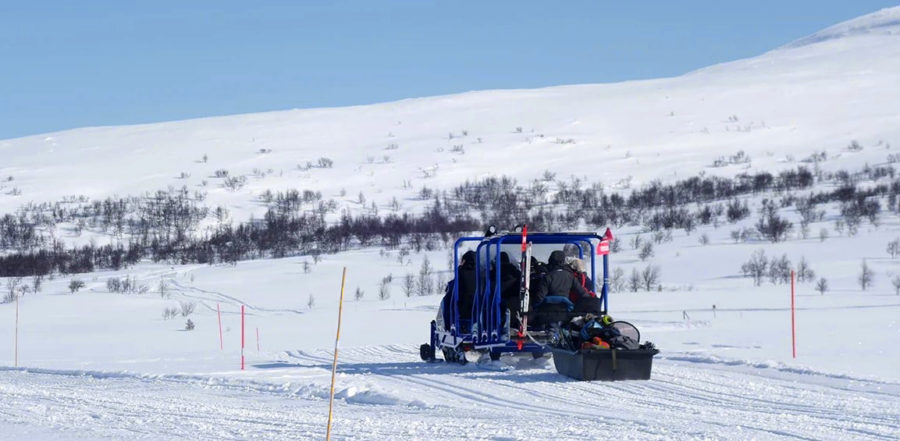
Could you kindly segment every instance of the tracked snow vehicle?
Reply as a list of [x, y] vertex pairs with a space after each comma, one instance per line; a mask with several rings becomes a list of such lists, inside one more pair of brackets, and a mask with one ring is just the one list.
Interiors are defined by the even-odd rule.
[[[431, 362], [437, 361], [436, 352], [441, 351], [444, 361], [465, 364], [468, 360], [467, 355], [490, 356], [491, 360], [498, 360], [503, 353], [530, 353], [536, 358], [552, 352], [557, 372], [579, 380], [649, 379], [653, 356], [658, 352], [651, 343], [639, 344], [640, 335], [633, 326], [624, 322], [601, 324], [607, 334], [619, 336], [610, 346], [591, 345], [591, 335], [582, 336], [579, 327], [586, 323], [600, 323], [593, 318], [607, 317], [609, 290], [609, 251], [612, 234], [608, 228], [603, 236], [590, 232], [548, 233], [528, 233], [526, 225], [522, 225], [510, 232], [498, 233], [493, 226], [482, 236], [461, 237], [454, 244], [454, 280], [449, 283], [436, 318], [430, 325], [430, 341], [420, 347], [421, 359]], [[587, 309], [563, 296], [532, 297], [533, 282], [540, 282], [540, 263], [556, 250], [563, 250], [573, 259], [584, 261], [584, 275], [593, 298]], [[598, 283], [596, 267], [602, 263], [602, 277]], [[465, 246], [471, 249], [461, 257], [461, 248]], [[520, 258], [518, 265], [511, 263], [514, 255]], [[617, 343], [624, 339], [628, 345]]]

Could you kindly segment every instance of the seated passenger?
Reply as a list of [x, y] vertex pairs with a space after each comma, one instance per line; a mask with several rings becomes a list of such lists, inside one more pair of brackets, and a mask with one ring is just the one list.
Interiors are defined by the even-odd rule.
[[[587, 276], [585, 264], [583, 260], [578, 258], [573, 258], [570, 263], [570, 268], [578, 284], [587, 291], [588, 291], [591, 297], [596, 297], [596, 294], [592, 291], [593, 287], [593, 281]], [[574, 291], [570, 291], [569, 296], [570, 299], [573, 303], [578, 301], [579, 299], [578, 293]]]
[[590, 293], [585, 288], [575, 277], [566, 263], [565, 255], [563, 251], [558, 250], [552, 252], [548, 260], [548, 271], [545, 277], [546, 281], [547, 296], [563, 296], [569, 298], [571, 293], [574, 293], [574, 298], [577, 300], [583, 297], [589, 297]]
[[514, 298], [518, 299], [520, 293], [521, 273], [519, 267], [511, 263], [509, 255], [505, 252], [501, 252], [500, 278], [501, 282], [501, 297], [504, 299]]
[[575, 291], [570, 292], [570, 299], [575, 305], [575, 311], [579, 313], [590, 313], [599, 314], [603, 312], [603, 306], [602, 299], [597, 297], [596, 293], [592, 292], [593, 286], [593, 282], [587, 275], [584, 261], [576, 258], [572, 260], [570, 265], [577, 282], [589, 293], [589, 297], [579, 297]]
[[[566, 263], [564, 251], [558, 250], [552, 252], [548, 260], [547, 273], [538, 279], [532, 290], [532, 310], [534, 314], [528, 318], [534, 325], [542, 325], [565, 320], [567, 312], [571, 310], [582, 298], [590, 298], [589, 292], [578, 282]], [[576, 303], [569, 300], [570, 292], [575, 292]]]
[[460, 264], [457, 272], [458, 278], [453, 280], [448, 284], [448, 288], [442, 301], [442, 306], [445, 329], [449, 330], [453, 322], [453, 318], [451, 315], [451, 310], [448, 306], [452, 298], [453, 294], [454, 285], [458, 285], [458, 300], [457, 309], [459, 312], [459, 317], [461, 321], [467, 321], [471, 320], [472, 309], [476, 287], [475, 280], [475, 252], [470, 250], [465, 253], [460, 260]]

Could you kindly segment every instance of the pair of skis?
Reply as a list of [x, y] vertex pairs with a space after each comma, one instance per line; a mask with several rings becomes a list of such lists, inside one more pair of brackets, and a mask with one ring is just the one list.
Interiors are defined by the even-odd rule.
[[530, 279], [532, 244], [527, 242], [527, 224], [522, 224], [522, 231], [520, 273], [521, 273], [520, 290], [519, 328], [517, 334], [517, 346], [518, 350], [522, 350], [527, 332], [527, 320], [530, 303]]

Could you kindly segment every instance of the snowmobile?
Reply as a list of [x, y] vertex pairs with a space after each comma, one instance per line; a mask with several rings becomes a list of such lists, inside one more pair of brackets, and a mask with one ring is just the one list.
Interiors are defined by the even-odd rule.
[[[593, 232], [529, 233], [526, 225], [519, 225], [511, 231], [499, 232], [493, 225], [481, 236], [460, 237], [454, 244], [454, 279], [449, 283], [435, 319], [430, 324], [430, 341], [420, 347], [421, 359], [428, 362], [437, 362], [436, 351], [441, 350], [444, 361], [465, 364], [472, 358], [489, 356], [491, 360], [499, 360], [502, 354], [531, 354], [535, 359], [551, 354], [558, 373], [580, 380], [604, 380], [649, 379], [653, 356], [659, 352], [650, 341], [640, 345], [640, 334], [634, 326], [626, 322], [612, 322], [608, 314], [610, 243], [614, 237], [609, 229], [602, 235]], [[546, 296], [538, 303], [531, 298], [532, 282], [540, 282], [542, 261], [555, 250], [564, 250], [567, 254], [584, 262], [591, 293], [597, 292], [592, 311], [577, 310], [569, 299], [561, 296]], [[597, 284], [596, 269], [599, 259], [602, 264], [602, 282]], [[474, 249], [464, 253], [462, 263], [460, 253], [464, 245]], [[518, 265], [512, 264], [512, 255], [521, 256]], [[517, 287], [510, 287], [512, 277], [518, 277]]]

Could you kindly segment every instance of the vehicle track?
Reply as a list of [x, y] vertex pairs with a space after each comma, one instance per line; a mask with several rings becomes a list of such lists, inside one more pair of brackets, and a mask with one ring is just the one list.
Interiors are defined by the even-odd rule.
[[[443, 363], [428, 364], [418, 361], [417, 348], [397, 345], [341, 349], [339, 385], [343, 390], [365, 384], [405, 399], [378, 401], [338, 399], [335, 424], [335, 439], [540, 439], [577, 440], [611, 437], [615, 439], [701, 439], [894, 440], [900, 437], [900, 385], [879, 381], [871, 391], [864, 381], [746, 366], [659, 359], [650, 381], [584, 383], [571, 381], [557, 374], [550, 363], [506, 363], [533, 366], [527, 369], [485, 370], [475, 363], [465, 366]], [[71, 371], [0, 369], [0, 429], [30, 427], [88, 439], [322, 439], [327, 411], [327, 386], [330, 375], [331, 351], [285, 351], [274, 376], [267, 380], [264, 370], [248, 371], [254, 377], [150, 376]], [[302, 393], [304, 385], [277, 383], [292, 374], [291, 381], [303, 378], [314, 393]]]

